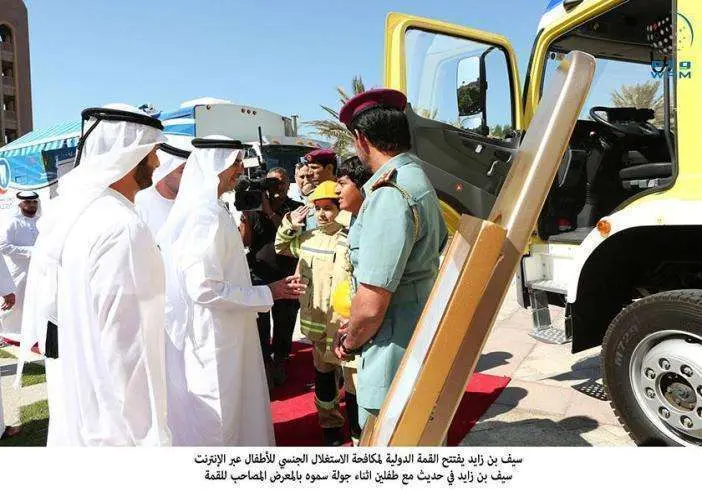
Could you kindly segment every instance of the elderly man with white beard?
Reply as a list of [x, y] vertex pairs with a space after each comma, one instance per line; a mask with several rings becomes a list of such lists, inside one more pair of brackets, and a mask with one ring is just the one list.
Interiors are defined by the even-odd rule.
[[167, 332], [177, 350], [182, 352], [183, 376], [177, 403], [169, 396], [169, 423], [174, 445], [197, 446], [267, 446], [275, 444], [268, 391], [256, 320], [257, 314], [271, 309], [274, 299], [296, 299], [305, 289], [298, 277], [289, 277], [265, 286], [252, 286], [242, 241], [232, 218], [219, 198], [223, 193], [234, 189], [237, 179], [243, 172], [244, 144], [221, 135], [191, 141], [195, 148], [186, 164], [179, 192], [167, 221], [157, 238], [167, 268]]
[[170, 445], [166, 416], [167, 411], [164, 348], [164, 319], [165, 271], [151, 232], [135, 211], [133, 202], [136, 192], [151, 185], [153, 171], [158, 165], [156, 147], [164, 141], [161, 122], [131, 106], [116, 104], [83, 111], [83, 132], [79, 145], [75, 168], [60, 180], [57, 198], [46, 203], [30, 267], [27, 288], [35, 293], [26, 298], [22, 334], [23, 349], [28, 349], [37, 341], [46, 356], [50, 419], [47, 445], [97, 446]]
[[153, 186], [136, 193], [135, 204], [137, 212], [150, 229], [155, 237], [165, 222], [177, 196], [185, 164], [193, 148], [188, 137], [177, 135], [165, 135], [168, 141], [160, 145], [157, 154], [160, 164], [153, 174]]

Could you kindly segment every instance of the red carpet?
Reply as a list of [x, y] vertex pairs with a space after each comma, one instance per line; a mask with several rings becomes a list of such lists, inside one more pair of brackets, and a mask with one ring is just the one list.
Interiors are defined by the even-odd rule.
[[[7, 338], [0, 336], [0, 341], [3, 341], [13, 346], [18, 346], [21, 344], [20, 343], [12, 339]], [[38, 344], [36, 344], [32, 347], [31, 351], [37, 354], [41, 354], [41, 353], [38, 348]]]
[[[317, 417], [314, 401], [314, 390], [311, 384], [315, 378], [310, 345], [295, 342], [293, 346], [293, 351], [287, 367], [288, 378], [285, 384], [274, 389], [271, 395], [272, 403], [272, 412], [277, 446], [321, 446], [322, 442], [321, 430], [317, 423]], [[448, 445], [455, 446], [462, 440], [484, 412], [489, 408], [509, 382], [510, 378], [475, 373], [470, 380], [448, 433]]]

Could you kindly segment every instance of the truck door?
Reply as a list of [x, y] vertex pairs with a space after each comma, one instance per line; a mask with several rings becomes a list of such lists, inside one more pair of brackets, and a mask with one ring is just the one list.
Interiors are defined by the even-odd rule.
[[386, 21], [385, 86], [405, 92], [409, 102], [407, 110], [414, 152], [427, 163], [425, 170], [442, 202], [442, 209], [450, 230], [454, 230], [460, 214], [465, 213], [480, 218], [487, 218], [509, 170], [521, 136], [520, 88], [515, 54], [508, 40], [501, 36], [439, 21], [391, 12]]

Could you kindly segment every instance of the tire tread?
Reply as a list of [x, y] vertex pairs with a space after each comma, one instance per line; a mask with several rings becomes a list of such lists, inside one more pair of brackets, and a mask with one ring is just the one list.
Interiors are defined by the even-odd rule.
[[[608, 327], [602, 342], [603, 346], [608, 345], [611, 338], [619, 329], [623, 319], [627, 318], [631, 310], [645, 307], [648, 305], [658, 303], [662, 301], [681, 304], [694, 307], [702, 307], [702, 290], [692, 289], [684, 289], [682, 290], [672, 290], [651, 295], [641, 299], [631, 304], [622, 310], [614, 319]], [[637, 439], [626, 423], [625, 419], [615, 405], [613, 396], [609, 389], [607, 379], [607, 372], [605, 364], [606, 360], [606, 356], [602, 355], [600, 357], [601, 370], [603, 374], [603, 384], [612, 409], [619, 422], [632, 439], [639, 445], [642, 441]]]

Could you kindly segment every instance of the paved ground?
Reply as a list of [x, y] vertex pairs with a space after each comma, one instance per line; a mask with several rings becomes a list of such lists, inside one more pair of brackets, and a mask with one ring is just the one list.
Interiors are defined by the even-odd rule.
[[[602, 385], [599, 363], [599, 349], [592, 349], [575, 355], [571, 354], [569, 344], [561, 346], [544, 344], [532, 339], [528, 334], [531, 328], [530, 312], [519, 307], [512, 287], [506, 298], [478, 366], [478, 370], [485, 373], [512, 377], [512, 381], [464, 440], [462, 445], [481, 446], [612, 446], [634, 445], [618, 422], [607, 402], [585, 394], [577, 388], [598, 394]], [[15, 361], [0, 358], [0, 368], [6, 424], [17, 424], [19, 406], [33, 403], [46, 397], [46, 388], [43, 384], [23, 388], [18, 392], [13, 389]], [[563, 312], [552, 308], [554, 322], [562, 320]], [[13, 353], [14, 348], [4, 349]]]
[[[484, 373], [512, 377], [510, 384], [463, 441], [463, 445], [482, 446], [619, 446], [634, 444], [617, 420], [608, 402], [583, 392], [588, 392], [601, 397], [603, 393], [598, 348], [571, 355], [570, 345], [552, 345], [539, 342], [528, 335], [531, 329], [531, 313], [518, 306], [513, 286], [508, 293], [476, 369]], [[553, 325], [563, 321], [563, 309], [551, 307]]]

